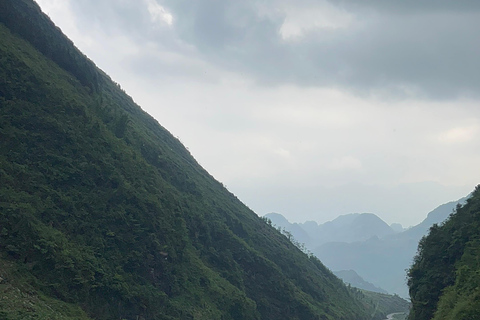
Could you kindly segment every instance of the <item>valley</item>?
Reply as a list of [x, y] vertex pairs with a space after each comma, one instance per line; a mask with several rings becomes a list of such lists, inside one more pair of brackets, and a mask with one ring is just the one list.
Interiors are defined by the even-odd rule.
[[[467, 320], [477, 319], [480, 308], [480, 185], [468, 196], [439, 206], [428, 213], [419, 225], [406, 229], [397, 224], [389, 225], [374, 213], [354, 213], [340, 216], [323, 224], [312, 221], [292, 223], [278, 212], [260, 217], [200, 164], [185, 145], [161, 123], [167, 122], [169, 113], [153, 118], [125, 90], [80, 50], [33, 0], [0, 0], [0, 319], [11, 320], [37, 319], [68, 320], [366, 320]], [[220, 34], [237, 28], [223, 30], [212, 24], [204, 24], [185, 23], [175, 31], [204, 27], [220, 37], [206, 40], [196, 47], [188, 43], [189, 36], [163, 43], [176, 46], [193, 57], [207, 46], [221, 45], [216, 40], [226, 41], [229, 50], [240, 54], [247, 47], [230, 45], [229, 41], [257, 36], [257, 28], [231, 38]], [[173, 32], [173, 23], [184, 17], [173, 16], [156, 1], [130, 3], [128, 13], [142, 4], [145, 9], [136, 21], [162, 23], [163, 33]], [[203, 74], [218, 72], [195, 60], [183, 60], [173, 53], [160, 57], [174, 66], [181, 59], [183, 72]], [[350, 155], [321, 164], [331, 172], [363, 169], [361, 161]], [[274, 149], [270, 156], [280, 157], [289, 164], [293, 153], [264, 139], [256, 140]], [[101, 21], [116, 11], [107, 5], [94, 17]], [[139, 42], [159, 30], [158, 24], [147, 33], [135, 33]], [[199, 18], [216, 18], [202, 7], [187, 6], [204, 14]], [[293, 40], [286, 35], [274, 48], [281, 49]], [[277, 32], [282, 29], [261, 19], [261, 25]], [[281, 15], [272, 17], [262, 11], [261, 18], [288, 21]], [[174, 102], [162, 99], [165, 109], [179, 107]], [[247, 157], [237, 156], [248, 171], [251, 163]], [[230, 78], [224, 83], [240, 85], [244, 80]], [[77, 10], [88, 2], [67, 2]], [[220, 154], [226, 145], [207, 146]], [[272, 114], [295, 118], [287, 112], [283, 114], [276, 109]], [[253, 23], [245, 11], [241, 22]], [[469, 136], [454, 130], [453, 138]], [[232, 139], [227, 146], [247, 143]], [[254, 86], [259, 88], [271, 83], [266, 80]], [[148, 65], [142, 72], [159, 71]], [[156, 45], [149, 41], [147, 48], [153, 51]], [[227, 59], [224, 63], [237, 63], [241, 60]], [[169, 86], [166, 81], [151, 86]], [[202, 103], [192, 97], [190, 104]], [[111, 33], [120, 25], [111, 24]], [[233, 173], [241, 166], [231, 166]], [[53, 1], [51, 8], [62, 3]]]
[[[424, 220], [419, 224], [405, 230], [396, 231], [374, 214], [353, 214], [341, 216], [329, 222], [319, 225], [313, 221], [302, 223], [291, 223], [281, 215], [276, 213], [267, 214], [265, 217], [272, 220], [273, 225], [286, 230], [299, 242], [305, 244], [306, 248], [316, 256], [345, 281], [361, 288], [381, 292], [386, 292], [399, 295], [404, 298], [409, 298], [405, 270], [409, 268], [417, 251], [418, 243], [423, 236], [427, 235], [429, 229], [432, 225], [442, 223], [454, 210], [458, 204], [465, 204], [467, 197], [438, 206], [427, 214]], [[357, 275], [355, 280], [355, 275], [348, 275], [347, 270], [353, 270]]]

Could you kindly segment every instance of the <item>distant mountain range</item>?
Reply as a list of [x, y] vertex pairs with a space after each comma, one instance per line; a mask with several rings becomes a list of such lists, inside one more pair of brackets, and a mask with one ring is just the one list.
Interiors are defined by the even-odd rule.
[[382, 237], [394, 234], [398, 232], [373, 213], [355, 213], [340, 216], [333, 220], [320, 225], [313, 221], [308, 221], [304, 223], [291, 223], [284, 217], [280, 214], [276, 213], [270, 213], [264, 216], [268, 218], [278, 227], [284, 228], [294, 235], [296, 240], [304, 244], [308, 247], [312, 249], [326, 243], [333, 242], [344, 242], [349, 243], [368, 240], [373, 237]]
[[[344, 270], [354, 270], [362, 280], [378, 288], [382, 288], [391, 293], [395, 293], [407, 299], [408, 295], [405, 271], [411, 264], [416, 253], [419, 240], [425, 235], [433, 224], [442, 222], [452, 213], [458, 203], [463, 204], [468, 197], [442, 205], [431, 211], [421, 223], [405, 230], [398, 223], [390, 226], [373, 213], [358, 213], [343, 215], [323, 224], [318, 224], [312, 220], [304, 223], [291, 223], [279, 213], [270, 213], [265, 215], [275, 225], [290, 232], [297, 241], [302, 243], [328, 267], [346, 282], [360, 288], [361, 280], [357, 284], [351, 283], [345, 275], [349, 273]], [[377, 290], [371, 291], [383, 292]]]

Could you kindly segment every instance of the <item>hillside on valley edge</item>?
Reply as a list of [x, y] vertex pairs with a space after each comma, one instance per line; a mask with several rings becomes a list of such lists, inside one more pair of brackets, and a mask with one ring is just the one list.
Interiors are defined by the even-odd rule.
[[477, 186], [471, 196], [464, 205], [458, 205], [454, 213], [447, 220], [440, 224], [434, 224], [430, 229], [428, 235], [421, 240], [418, 247], [418, 252], [414, 259], [413, 264], [408, 271], [408, 279], [409, 291], [412, 303], [412, 307], [409, 318], [411, 320], [461, 320], [478, 319], [480, 307], [480, 195], [480, 186]]

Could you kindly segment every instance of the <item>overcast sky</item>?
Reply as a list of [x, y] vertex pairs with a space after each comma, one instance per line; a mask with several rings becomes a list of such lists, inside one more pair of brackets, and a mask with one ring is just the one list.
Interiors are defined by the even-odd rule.
[[185, 144], [200, 164], [259, 215], [274, 212], [281, 213], [291, 221], [314, 220], [321, 223], [346, 213], [373, 212], [389, 223], [398, 222], [406, 226], [417, 224], [437, 205], [466, 196], [480, 181], [480, 0], [409, 0], [397, 1], [375, 0], [117, 0], [37, 0], [44, 11], [81, 50], [126, 90], [138, 104]]

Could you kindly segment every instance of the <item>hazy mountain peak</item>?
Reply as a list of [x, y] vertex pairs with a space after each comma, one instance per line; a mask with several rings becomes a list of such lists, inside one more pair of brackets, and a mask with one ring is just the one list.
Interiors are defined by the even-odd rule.
[[303, 223], [303, 226], [314, 227], [312, 226], [318, 227], [318, 223], [314, 221], [310, 220], [311, 221], [307, 221]]
[[273, 224], [279, 225], [283, 225], [282, 226], [290, 223], [283, 215], [278, 213], [273, 212], [265, 215], [263, 216], [271, 220]]
[[326, 222], [325, 221], [324, 225], [337, 224], [344, 224], [351, 223], [361, 214], [357, 213], [349, 213], [351, 214], [347, 214], [341, 215], [334, 219]]
[[401, 232], [405, 231], [405, 227], [404, 229], [403, 226], [399, 223], [392, 223], [390, 226], [392, 229], [393, 230], [398, 233]]
[[304, 223], [291, 223], [282, 215], [278, 213], [269, 213], [264, 216], [270, 219], [275, 226], [287, 229], [300, 243], [304, 243], [307, 247], [314, 248], [324, 243], [331, 242], [347, 242], [364, 241], [374, 237], [381, 238], [387, 235], [396, 233], [391, 227], [375, 214], [371, 213], [353, 213], [342, 215], [330, 221], [320, 224], [314, 221], [308, 221]]
[[[440, 223], [446, 219], [453, 211], [458, 203], [464, 203], [468, 197], [456, 201], [447, 203], [439, 206], [430, 212], [422, 223], [400, 232], [393, 233], [384, 237], [376, 238], [372, 237], [366, 241], [360, 241], [349, 243], [324, 243], [313, 250], [314, 254], [318, 257], [330, 268], [334, 270], [353, 269], [360, 273], [365, 280], [370, 282], [387, 290], [391, 293], [396, 293], [404, 297], [409, 296], [405, 282], [405, 271], [410, 265], [417, 250], [419, 240], [427, 233], [429, 228], [435, 223]], [[396, 230], [401, 230], [401, 224], [392, 224], [389, 229]]]

